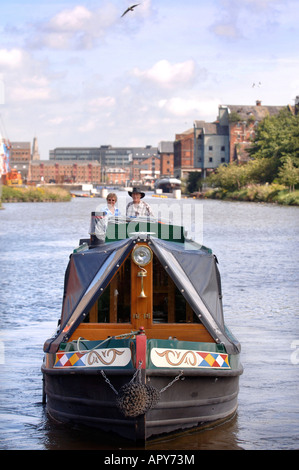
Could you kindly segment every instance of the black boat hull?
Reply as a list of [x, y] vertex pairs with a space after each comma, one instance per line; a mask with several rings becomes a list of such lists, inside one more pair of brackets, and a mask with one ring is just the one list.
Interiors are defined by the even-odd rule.
[[47, 403], [47, 410], [50, 416], [59, 422], [71, 424], [80, 424], [116, 434], [124, 438], [139, 442], [145, 442], [148, 438], [197, 427], [229, 418], [234, 414], [237, 408], [237, 400], [239, 385], [239, 379], [242, 369], [222, 371], [207, 371], [189, 370], [180, 375], [180, 371], [171, 369], [160, 371], [148, 369], [141, 371], [141, 381], [159, 391], [159, 401], [144, 414], [134, 417], [126, 417], [116, 404], [117, 393], [123, 385], [127, 384], [132, 380], [133, 374], [131, 370], [106, 370], [103, 377], [100, 370], [63, 370], [47, 369], [43, 365], [44, 387]]

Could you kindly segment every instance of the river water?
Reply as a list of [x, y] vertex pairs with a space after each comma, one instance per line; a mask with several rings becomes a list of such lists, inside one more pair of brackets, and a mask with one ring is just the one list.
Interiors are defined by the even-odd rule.
[[[244, 372], [240, 379], [239, 406], [237, 414], [232, 420], [215, 428], [169, 437], [147, 443], [146, 450], [178, 450], [194, 451], [206, 449], [250, 450], [299, 449], [299, 326], [298, 295], [298, 242], [299, 208], [263, 204], [199, 200], [177, 200], [155, 198], [149, 193], [146, 199], [152, 206], [155, 212], [162, 207], [174, 207], [174, 219], [180, 210], [190, 218], [191, 234], [211, 248], [217, 256], [222, 279], [225, 321], [241, 343]], [[99, 435], [96, 431], [57, 425], [48, 419], [42, 400], [42, 379], [40, 368], [43, 357], [43, 343], [54, 331], [60, 314], [64, 276], [69, 254], [81, 238], [88, 236], [90, 212], [98, 209], [105, 200], [77, 198], [67, 203], [16, 203], [4, 204], [4, 210], [0, 211], [0, 253], [1, 265], [0, 312], [0, 450], [90, 449], [99, 450], [133, 449], [131, 445], [109, 436]], [[119, 206], [124, 208], [127, 194], [119, 191]]]

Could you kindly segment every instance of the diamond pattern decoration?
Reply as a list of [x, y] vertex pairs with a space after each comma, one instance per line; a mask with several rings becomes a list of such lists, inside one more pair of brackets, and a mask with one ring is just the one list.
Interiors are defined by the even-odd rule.
[[78, 352], [74, 353], [72, 352], [70, 353], [57, 353], [56, 356], [56, 360], [54, 366], [55, 367], [68, 367], [77, 366], [75, 367], [81, 366], [85, 366], [85, 363], [81, 358], [85, 356], [84, 352], [83, 354], [82, 354]]
[[197, 350], [197, 355], [199, 356], [199, 360], [198, 367], [202, 367], [223, 368], [229, 368], [228, 356], [227, 354], [223, 354], [208, 352], [210, 353], [204, 352], [198, 352]]

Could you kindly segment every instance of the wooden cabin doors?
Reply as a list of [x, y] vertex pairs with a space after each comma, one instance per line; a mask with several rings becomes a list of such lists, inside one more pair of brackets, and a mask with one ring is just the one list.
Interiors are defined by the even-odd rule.
[[153, 302], [152, 299], [153, 265], [152, 261], [147, 265], [142, 267], [138, 265], [132, 260], [131, 263], [131, 321], [134, 329], [138, 330], [142, 325], [146, 330], [151, 326], [152, 320], [152, 306]]

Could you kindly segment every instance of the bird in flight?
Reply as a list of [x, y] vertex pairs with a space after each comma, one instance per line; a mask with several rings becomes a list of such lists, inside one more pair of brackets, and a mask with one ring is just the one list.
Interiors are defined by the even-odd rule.
[[135, 4], [127, 8], [121, 16], [122, 17], [128, 13], [129, 11], [133, 11], [135, 7], [138, 7], [136, 6], [140, 5], [140, 3], [136, 4]]

